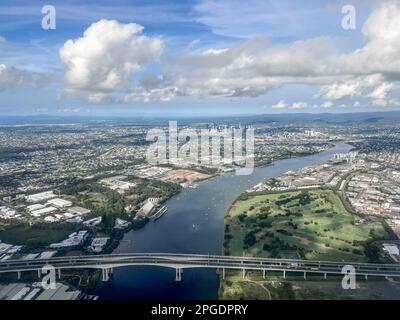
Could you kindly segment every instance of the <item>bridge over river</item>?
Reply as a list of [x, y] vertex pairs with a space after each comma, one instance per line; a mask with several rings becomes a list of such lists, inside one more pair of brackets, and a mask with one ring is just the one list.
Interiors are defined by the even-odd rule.
[[76, 256], [54, 257], [45, 259], [19, 260], [9, 260], [0, 262], [0, 273], [4, 273], [17, 272], [19, 278], [22, 272], [33, 271], [37, 271], [40, 278], [43, 267], [48, 266], [54, 267], [60, 278], [62, 269], [98, 269], [102, 270], [103, 281], [107, 281], [114, 268], [133, 266], [157, 266], [176, 269], [176, 281], [181, 281], [182, 270], [188, 268], [215, 268], [220, 270], [224, 279], [225, 275], [225, 270], [241, 270], [244, 277], [247, 270], [257, 270], [263, 273], [264, 279], [268, 271], [278, 271], [283, 272], [283, 278], [289, 272], [303, 273], [305, 278], [308, 273], [319, 274], [323, 274], [326, 280], [328, 275], [343, 275], [343, 267], [349, 265], [353, 266], [356, 275], [363, 276], [367, 279], [368, 276], [389, 277], [400, 277], [400, 265], [392, 264], [352, 263], [310, 260], [262, 258], [248, 257], [195, 254], [153, 253], [128, 253], [126, 254], [92, 255]]

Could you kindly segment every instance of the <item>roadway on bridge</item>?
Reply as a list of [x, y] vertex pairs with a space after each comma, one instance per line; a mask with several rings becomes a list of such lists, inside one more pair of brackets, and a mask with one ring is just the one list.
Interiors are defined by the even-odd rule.
[[368, 276], [400, 276], [400, 265], [396, 264], [386, 264], [354, 263], [308, 260], [292, 259], [282, 259], [260, 258], [227, 256], [192, 254], [156, 253], [132, 253], [130, 254], [90, 255], [84, 256], [62, 257], [55, 257], [46, 259], [18, 260], [9, 260], [0, 262], [0, 273], [11, 272], [17, 272], [39, 270], [46, 265], [50, 265], [57, 269], [86, 268], [104, 269], [138, 265], [151, 266], [158, 266], [178, 269], [191, 268], [212, 268], [246, 270], [277, 271], [298, 272], [333, 274], [342, 274], [342, 268], [346, 265], [351, 265], [356, 269], [356, 274]]

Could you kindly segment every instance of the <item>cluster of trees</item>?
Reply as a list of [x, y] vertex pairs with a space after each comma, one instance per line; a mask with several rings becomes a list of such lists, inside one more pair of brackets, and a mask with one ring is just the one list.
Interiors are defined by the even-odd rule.
[[271, 212], [270, 207], [267, 207], [263, 206], [262, 208], [261, 206], [259, 213], [255, 216], [260, 219], [265, 219], [269, 217], [267, 216], [269, 216]]
[[249, 231], [245, 236], [243, 241], [244, 245], [244, 249], [246, 249], [252, 246], [256, 243], [257, 239], [256, 240], [255, 232], [253, 231]]
[[274, 203], [278, 206], [286, 205], [287, 204], [292, 201], [297, 200], [299, 200], [299, 204], [303, 206], [308, 204], [311, 203], [311, 198], [308, 192], [307, 191], [303, 191], [299, 194], [291, 197], [280, 198]]
[[127, 194], [137, 194], [138, 197], [135, 204], [139, 203], [143, 201], [148, 198], [153, 197], [161, 198], [163, 200], [167, 199], [181, 190], [181, 186], [178, 184], [166, 182], [155, 180], [144, 180], [134, 188], [130, 190]]
[[272, 222], [263, 220], [263, 222], [262, 220], [259, 224], [260, 227], [265, 228], [271, 228], [272, 226]]
[[263, 246], [263, 250], [268, 252], [273, 258], [279, 258], [282, 251], [297, 251], [297, 252], [301, 257], [305, 257], [305, 252], [304, 248], [293, 245], [277, 237], [272, 233], [268, 234], [271, 238], [269, 242], [264, 244]]
[[297, 224], [293, 223], [293, 221], [289, 221], [287, 224], [287, 225], [292, 227], [294, 230], [298, 229], [298, 228]]
[[275, 258], [279, 257], [279, 254], [280, 250], [286, 246], [286, 243], [279, 238], [277, 237], [273, 237], [269, 243], [265, 243], [263, 246], [263, 250], [269, 252], [271, 256], [271, 257]]
[[[60, 192], [64, 194], [78, 196], [78, 198], [82, 203], [82, 205], [91, 210], [93, 214], [97, 216], [102, 215], [117, 214], [121, 214], [125, 212], [125, 206], [129, 204], [130, 205], [137, 206], [146, 199], [152, 197], [161, 198], [162, 201], [169, 198], [174, 194], [181, 190], [181, 185], [159, 181], [149, 181], [145, 180], [130, 190], [124, 195], [119, 194], [117, 191], [104, 187], [93, 181], [85, 181], [76, 179], [60, 189]], [[80, 194], [83, 190], [89, 193], [99, 193], [106, 199], [99, 205], [93, 203], [89, 196]], [[138, 197], [128, 199], [126, 196], [134, 194], [138, 195]]]
[[276, 232], [283, 234], [283, 235], [292, 236], [293, 234], [287, 230], [283, 229], [279, 229], [275, 231], [278, 231]]
[[299, 204], [303, 206], [308, 204], [311, 203], [311, 197], [310, 197], [308, 192], [307, 191], [303, 191], [299, 196]]

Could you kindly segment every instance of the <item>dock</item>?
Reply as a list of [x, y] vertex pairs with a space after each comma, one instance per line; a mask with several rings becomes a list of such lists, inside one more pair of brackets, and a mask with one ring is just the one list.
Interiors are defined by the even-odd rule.
[[154, 221], [160, 218], [168, 209], [166, 206], [161, 207], [155, 214], [154, 214], [149, 217], [150, 220], [154, 220]]

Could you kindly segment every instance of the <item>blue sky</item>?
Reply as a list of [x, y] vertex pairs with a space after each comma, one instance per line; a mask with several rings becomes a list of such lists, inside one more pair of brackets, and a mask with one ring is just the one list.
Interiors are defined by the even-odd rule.
[[[311, 0], [304, 2], [284, 0], [217, 1], [213, 0], [137, 1], [131, 0], [97, 1], [51, 1], [56, 10], [56, 30], [45, 30], [41, 27], [42, 7], [50, 3], [46, 1], [3, 0], [0, 5], [0, 115], [21, 114], [152, 114], [242, 114], [300, 112], [343, 112], [389, 110], [399, 109], [398, 91], [400, 49], [399, 42], [400, 31], [394, 31], [400, 24], [400, 9], [398, 1], [329, 1]], [[353, 5], [356, 11], [356, 30], [342, 29], [343, 5]]]

